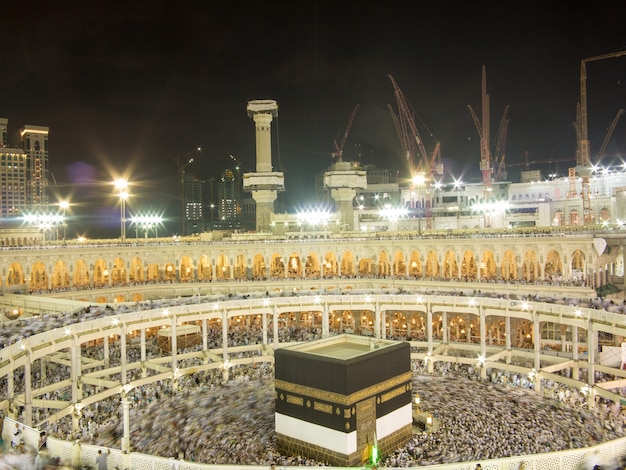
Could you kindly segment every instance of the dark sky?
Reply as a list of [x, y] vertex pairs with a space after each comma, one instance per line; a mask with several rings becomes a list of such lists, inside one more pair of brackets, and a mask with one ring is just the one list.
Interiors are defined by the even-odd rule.
[[[165, 211], [166, 218], [176, 218], [176, 157], [201, 146], [203, 151], [192, 172], [204, 180], [233, 164], [228, 154], [237, 155], [245, 171], [254, 168], [254, 122], [246, 116], [246, 102], [252, 99], [275, 99], [280, 108], [273, 136], [279, 150], [273, 160], [285, 170], [288, 201], [295, 206], [304, 203], [313, 186], [313, 176], [332, 164], [333, 139], [339, 139], [356, 104], [361, 104], [344, 150], [345, 159], [356, 159], [358, 144], [362, 162], [402, 171], [403, 158], [387, 105], [396, 103], [388, 74], [393, 75], [419, 117], [417, 126], [429, 150], [438, 139], [447, 173], [458, 178], [479, 177], [479, 138], [466, 106], [470, 104], [481, 115], [481, 68], [485, 64], [491, 103], [491, 128], [494, 139], [504, 107], [510, 105], [507, 162], [523, 162], [526, 150], [529, 160], [573, 158], [577, 139], [573, 128], [580, 91], [580, 60], [626, 49], [626, 1], [495, 1], [397, 0], [249, 1], [33, 1], [28, 6], [6, 0], [0, 1], [3, 44], [0, 54], [0, 116], [8, 118], [11, 131], [27, 124], [50, 126], [50, 167], [58, 184], [55, 191], [75, 203], [72, 233], [119, 235], [119, 211], [110, 180], [123, 173], [133, 182], [129, 204], [132, 212]], [[597, 150], [617, 109], [625, 107], [626, 56], [588, 64], [589, 131], [592, 151]], [[606, 154], [619, 155], [626, 150], [626, 122], [619, 122]], [[558, 170], [565, 174], [572, 162], [563, 162]]]

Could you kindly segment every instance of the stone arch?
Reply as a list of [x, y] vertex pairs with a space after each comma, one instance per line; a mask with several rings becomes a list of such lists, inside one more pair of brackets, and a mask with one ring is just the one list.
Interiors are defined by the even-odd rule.
[[184, 255], [181, 259], [180, 269], [179, 274], [179, 278], [181, 282], [192, 282], [194, 279], [194, 269], [193, 262], [188, 255]]
[[34, 291], [43, 290], [48, 289], [48, 274], [44, 265], [41, 261], [36, 261], [33, 265], [31, 269], [30, 283], [29, 288]]
[[267, 279], [266, 263], [264, 257], [260, 254], [256, 254], [253, 259], [253, 278], [255, 279], [262, 280]]
[[134, 302], [139, 302], [143, 301], [143, 296], [139, 293], [134, 293], [131, 298], [131, 301]]
[[415, 278], [422, 277], [422, 268], [419, 251], [413, 250], [410, 256], [408, 268], [408, 275]]
[[234, 272], [234, 279], [241, 280], [245, 280], [247, 277], [247, 267], [246, 260], [244, 255], [240, 253], [236, 255], [235, 259]]
[[334, 253], [329, 251], [325, 254], [324, 258], [323, 267], [323, 277], [335, 277], [337, 273], [337, 269], [338, 265], [336, 257]]
[[444, 258], [443, 267], [443, 277], [446, 279], [456, 279], [458, 276], [458, 268], [456, 259], [455, 254], [452, 250], [448, 250], [445, 254]]
[[146, 278], [148, 282], [160, 282], [162, 278], [160, 268], [158, 263], [151, 263], [147, 265], [146, 274]]
[[212, 276], [212, 268], [209, 259], [207, 255], [201, 255], [198, 262], [198, 271], [197, 276], [199, 281], [204, 281], [211, 280]]
[[611, 218], [611, 212], [610, 208], [604, 206], [600, 209], [600, 213], [599, 216], [600, 222], [609, 222]]
[[52, 289], [65, 289], [69, 288], [70, 284], [70, 276], [68, 267], [66, 263], [62, 260], [58, 260], [55, 264], [53, 270], [51, 278], [51, 285]]
[[270, 264], [270, 268], [271, 278], [285, 278], [285, 271], [284, 258], [280, 254], [276, 253], [272, 255]]
[[23, 268], [21, 264], [16, 262], [14, 262], [9, 265], [6, 281], [6, 286], [14, 286], [21, 285], [25, 283], [25, 277]]
[[407, 267], [406, 262], [404, 258], [404, 254], [400, 251], [397, 251], [394, 256], [393, 269], [393, 276], [401, 276], [403, 277], [407, 275]]
[[391, 274], [390, 267], [390, 263], [389, 261], [387, 252], [383, 250], [383, 251], [380, 252], [378, 266], [378, 275], [381, 276], [388, 276]]
[[88, 288], [90, 285], [90, 280], [88, 266], [84, 260], [80, 259], [75, 262], [74, 266], [74, 270], [72, 279], [72, 283], [73, 287], [78, 288]]
[[517, 263], [515, 255], [512, 250], [506, 250], [503, 254], [502, 258], [501, 267], [501, 278], [506, 281], [515, 280], [518, 278], [518, 270]]
[[564, 213], [562, 209], [557, 209], [555, 212], [553, 220], [553, 225], [556, 226], [563, 226], [565, 221], [565, 218]]
[[362, 277], [369, 277], [374, 275], [374, 263], [373, 258], [367, 257], [365, 258], [361, 258], [358, 263], [358, 275]]
[[344, 251], [341, 262], [341, 272], [342, 276], [346, 276], [353, 277], [356, 273], [356, 266], [355, 259], [354, 255], [352, 251]]
[[307, 256], [305, 262], [305, 276], [308, 278], [319, 278], [321, 273], [320, 269], [320, 265], [318, 257], [316, 253], [311, 252]]
[[140, 283], [144, 281], [144, 270], [142, 260], [138, 257], [133, 257], [131, 260], [131, 264], [129, 274], [129, 281], [132, 283]]
[[288, 278], [302, 278], [302, 261], [299, 255], [294, 252], [289, 255], [287, 271]]
[[528, 282], [533, 282], [540, 279], [541, 275], [541, 268], [538, 259], [537, 253], [532, 250], [528, 250], [524, 256], [524, 260], [522, 264], [522, 278]]
[[105, 262], [102, 258], [98, 258], [95, 263], [93, 273], [93, 285], [96, 287], [100, 287], [108, 285], [109, 281], [110, 273]]
[[165, 281], [168, 282], [175, 282], [176, 280], [176, 275], [177, 273], [175, 265], [172, 263], [166, 263], [164, 267], [164, 273]]
[[482, 259], [480, 265], [480, 280], [494, 280], [497, 276], [497, 268], [494, 255], [492, 251], [486, 250], [483, 254]]
[[466, 250], [463, 255], [461, 266], [461, 279], [466, 280], [476, 280], [478, 272], [475, 257], [473, 252], [469, 250]]
[[561, 257], [559, 253], [555, 250], [550, 250], [546, 256], [546, 262], [544, 266], [544, 276], [547, 278], [561, 277], [563, 274], [563, 267]]
[[111, 283], [114, 285], [124, 285], [127, 283], [126, 276], [126, 271], [125, 264], [121, 257], [116, 257], [113, 263], [113, 267], [111, 273]]
[[435, 278], [439, 277], [439, 264], [437, 255], [434, 250], [430, 250], [427, 255], [426, 266], [426, 276], [431, 278]]
[[[584, 253], [580, 249], [576, 249], [571, 256], [571, 278], [572, 280], [580, 282], [586, 279], [586, 261]], [[619, 275], [619, 271], [617, 274]]]
[[225, 280], [230, 279], [231, 273], [231, 268], [227, 256], [223, 254], [218, 256], [216, 263], [216, 280]]

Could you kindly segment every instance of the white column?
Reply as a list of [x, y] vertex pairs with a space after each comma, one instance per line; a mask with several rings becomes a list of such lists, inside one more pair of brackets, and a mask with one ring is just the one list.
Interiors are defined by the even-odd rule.
[[278, 316], [276, 307], [274, 304], [273, 309], [273, 339], [274, 348], [275, 350], [278, 346], [279, 341], [278, 334]]
[[126, 336], [126, 325], [122, 324], [121, 328], [120, 339], [120, 358], [121, 380], [121, 384], [126, 384], [128, 380], [127, 373], [127, 359]]
[[140, 338], [141, 370], [141, 377], [146, 379], [147, 375], [147, 370], [145, 366], [146, 356], [146, 329], [141, 327], [140, 334]]
[[572, 325], [572, 357], [574, 364], [572, 371], [572, 377], [575, 381], [579, 379], [579, 369], [578, 365], [579, 355], [578, 330], [578, 325]]
[[32, 396], [31, 367], [30, 350], [28, 353], [28, 360], [24, 366], [24, 407], [25, 405], [24, 414], [24, 423], [28, 426], [32, 426]]
[[432, 310], [430, 304], [428, 304], [427, 311], [427, 325], [426, 329], [428, 345], [428, 353], [432, 353], [434, 348], [433, 341], [433, 319]]
[[127, 398], [127, 393], [124, 389], [122, 392], [123, 422], [123, 435], [121, 444], [121, 448], [122, 452], [126, 454], [130, 452], [130, 423], [129, 425], [130, 417], [130, 403]]
[[208, 350], [208, 320], [204, 317], [201, 322], [202, 340], [202, 349], [205, 354]]
[[327, 337], [330, 335], [329, 330], [329, 310], [328, 305], [326, 302], [323, 307], [322, 318], [322, 337]]
[[175, 377], [177, 366], [177, 333], [176, 316], [174, 315], [171, 320], [171, 336], [170, 340], [171, 352], [171, 367], [173, 376]]
[[264, 311], [262, 314], [262, 343], [264, 347], [267, 346], [268, 342], [268, 325], [267, 312]]
[[[383, 320], [381, 317], [381, 313], [380, 306], [378, 302], [376, 302], [375, 307], [375, 311], [374, 332], [374, 336], [377, 338], [381, 338], [381, 323]], [[383, 332], [384, 330], [384, 324], [383, 326]]]
[[[534, 367], [535, 371], [539, 372], [540, 368], [541, 344], [540, 330], [540, 326], [537, 314], [533, 311], [533, 332], [534, 354]], [[538, 375], [535, 380], [535, 391], [540, 393], [541, 387], [541, 381]]]
[[[481, 357], [486, 360], [486, 318], [484, 309], [481, 305], [479, 308], [479, 316], [478, 316], [480, 335], [480, 345]], [[481, 368], [481, 378], [486, 380], [487, 376], [487, 367], [483, 365]]]
[[223, 362], [226, 363], [229, 357], [228, 350], [228, 320], [227, 311], [224, 309], [222, 312], [222, 342], [223, 358]]
[[256, 173], [272, 172], [271, 151], [271, 123], [273, 119], [272, 112], [264, 113], [261, 112], [253, 114], [252, 117], [255, 123], [256, 151]]
[[588, 374], [587, 383], [589, 386], [589, 395], [588, 404], [590, 409], [594, 407], [595, 403], [593, 393], [593, 388], [595, 384], [595, 364], [597, 355], [598, 341], [598, 333], [594, 330], [592, 322], [590, 318], [588, 321], [587, 340]]
[[109, 356], [109, 339], [108, 335], [107, 335], [103, 337], [103, 358], [105, 366], [108, 367], [110, 361]]

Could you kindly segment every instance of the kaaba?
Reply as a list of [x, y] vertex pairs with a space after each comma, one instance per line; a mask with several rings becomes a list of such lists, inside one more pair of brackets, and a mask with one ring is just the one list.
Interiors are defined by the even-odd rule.
[[278, 451], [286, 455], [300, 455], [335, 466], [359, 466], [371, 460], [372, 448], [380, 455], [385, 455], [404, 445], [412, 435], [411, 380], [410, 349], [409, 343], [350, 335], [340, 335], [309, 342], [286, 346], [275, 351], [275, 420], [276, 442]]

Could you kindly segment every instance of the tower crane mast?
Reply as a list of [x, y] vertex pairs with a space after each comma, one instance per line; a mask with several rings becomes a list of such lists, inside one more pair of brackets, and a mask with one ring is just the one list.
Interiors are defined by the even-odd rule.
[[480, 152], [481, 156], [480, 167], [482, 174], [483, 184], [488, 187], [490, 184], [494, 170], [497, 177], [504, 177], [506, 140], [509, 120], [508, 115], [509, 105], [506, 106], [501, 119], [493, 155], [491, 153], [490, 130], [490, 98], [487, 92], [486, 75], [486, 69], [484, 64], [482, 69], [481, 92], [481, 96], [482, 114], [480, 120], [470, 105], [467, 106], [480, 138]]

